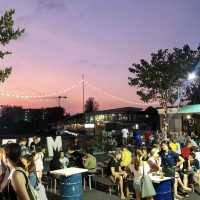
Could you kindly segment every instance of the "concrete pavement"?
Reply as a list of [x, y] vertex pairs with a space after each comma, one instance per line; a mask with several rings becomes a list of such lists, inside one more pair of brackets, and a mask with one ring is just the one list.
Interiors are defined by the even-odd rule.
[[[118, 196], [114, 195], [113, 194], [110, 198], [110, 195], [108, 193], [92, 189], [94, 190], [90, 191], [85, 191], [83, 195], [83, 200], [120, 200], [120, 198]], [[198, 200], [200, 199], [200, 195], [195, 192], [190, 194], [190, 197], [188, 197], [181, 200]], [[56, 195], [52, 193], [48, 193], [49, 200], [59, 200], [59, 196], [58, 194]]]

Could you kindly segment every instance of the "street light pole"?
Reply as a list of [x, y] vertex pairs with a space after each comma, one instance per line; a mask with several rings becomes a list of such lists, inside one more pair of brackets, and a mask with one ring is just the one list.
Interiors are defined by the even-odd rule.
[[178, 110], [180, 106], [180, 87], [178, 87]]
[[85, 87], [84, 78], [84, 74], [82, 74], [82, 87], [83, 101], [83, 114], [85, 110], [84, 106], [85, 108]]

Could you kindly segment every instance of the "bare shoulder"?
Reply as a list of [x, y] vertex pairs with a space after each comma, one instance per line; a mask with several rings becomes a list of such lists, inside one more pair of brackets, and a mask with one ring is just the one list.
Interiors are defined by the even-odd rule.
[[12, 178], [14, 182], [15, 180], [15, 182], [18, 181], [16, 182], [20, 181], [22, 183], [26, 181], [25, 178], [25, 174], [23, 172], [16, 170], [13, 174]]

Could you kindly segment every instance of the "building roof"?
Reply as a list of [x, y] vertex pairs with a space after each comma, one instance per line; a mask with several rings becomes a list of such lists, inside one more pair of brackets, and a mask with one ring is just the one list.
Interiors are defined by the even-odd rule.
[[95, 114], [114, 114], [118, 113], [131, 112], [136, 112], [144, 110], [142, 108], [134, 107], [120, 107], [122, 108], [117, 108], [104, 110], [96, 111]]
[[178, 113], [185, 114], [196, 113], [200, 113], [200, 104], [196, 104], [194, 105], [190, 105], [184, 106], [180, 108], [179, 107]]

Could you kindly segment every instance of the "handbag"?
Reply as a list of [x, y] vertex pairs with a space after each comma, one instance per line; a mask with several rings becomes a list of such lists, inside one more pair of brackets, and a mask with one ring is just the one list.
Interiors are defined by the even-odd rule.
[[40, 200], [49, 200], [47, 198], [46, 191], [44, 186], [38, 179], [37, 177], [37, 184], [35, 188], [35, 189]]
[[43, 184], [39, 182], [35, 189], [37, 192], [40, 200], [47, 200], [47, 197], [45, 188]]
[[155, 196], [156, 194], [153, 184], [149, 176], [150, 175], [145, 175], [144, 170], [144, 162], [143, 165], [143, 174], [141, 180], [141, 197], [144, 198]]

